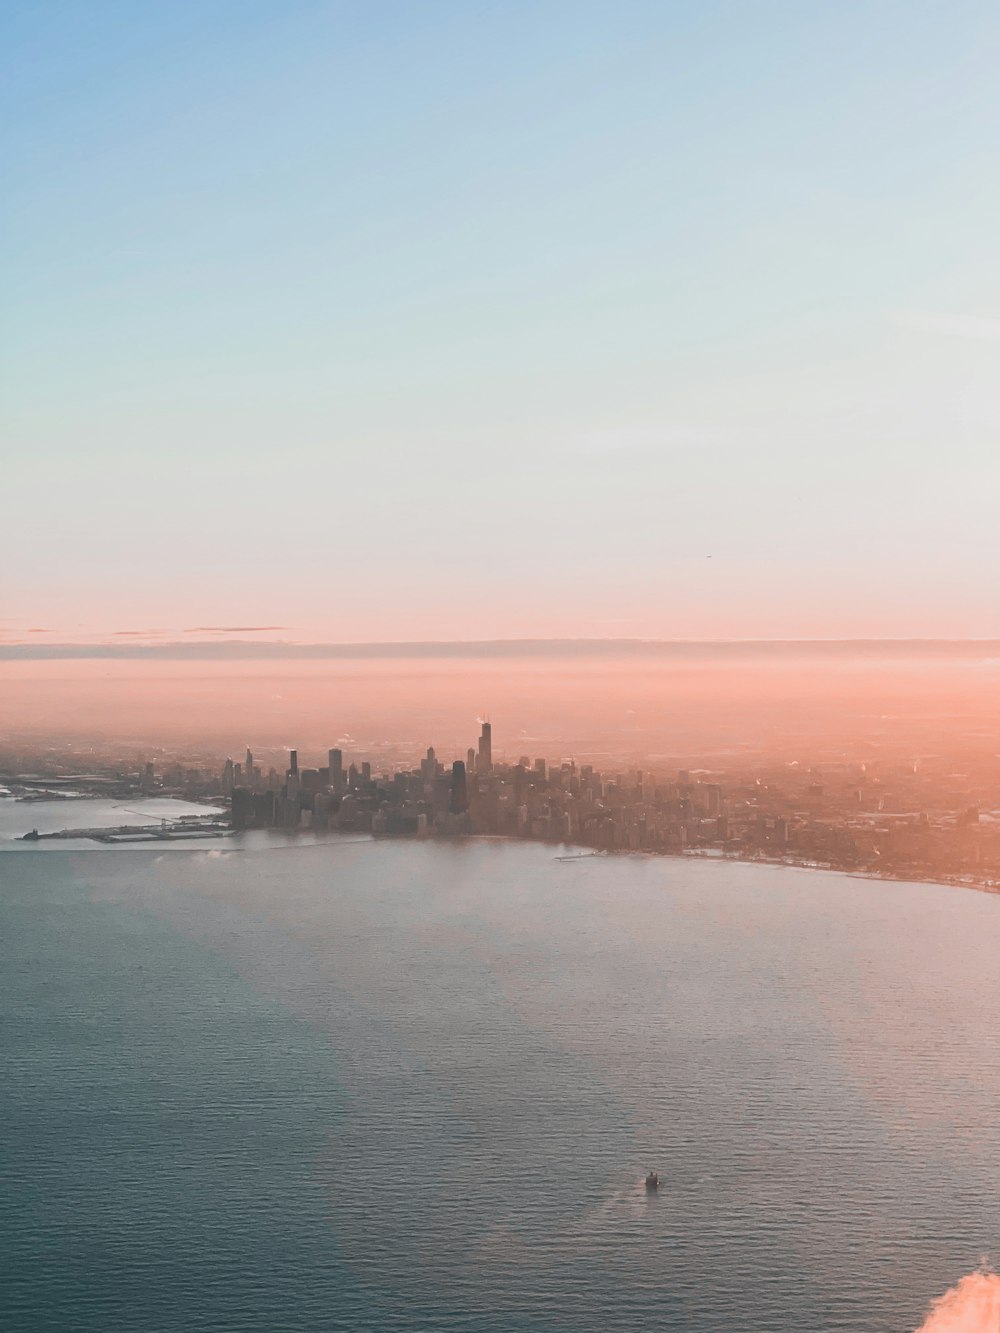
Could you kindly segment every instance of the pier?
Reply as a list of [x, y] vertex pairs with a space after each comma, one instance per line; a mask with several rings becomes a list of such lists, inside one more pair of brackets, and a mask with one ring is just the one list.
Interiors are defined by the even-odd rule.
[[126, 825], [92, 828], [72, 828], [41, 834], [36, 829], [21, 836], [20, 840], [34, 842], [45, 840], [90, 840], [108, 845], [164, 843], [181, 841], [218, 839], [231, 836], [233, 831], [228, 825], [214, 820], [187, 817], [176, 820], [161, 820], [158, 824], [142, 825]]

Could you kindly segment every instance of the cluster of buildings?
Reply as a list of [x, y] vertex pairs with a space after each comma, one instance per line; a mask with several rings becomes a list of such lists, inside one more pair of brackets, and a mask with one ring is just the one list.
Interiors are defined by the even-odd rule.
[[374, 775], [369, 762], [345, 764], [342, 750], [331, 749], [324, 767], [301, 768], [294, 750], [284, 772], [260, 769], [249, 750], [243, 763], [227, 761], [221, 778], [235, 828], [331, 829], [369, 832], [377, 836], [492, 835], [571, 843], [608, 851], [705, 852], [748, 858], [767, 858], [907, 875], [1000, 875], [1000, 820], [955, 796], [950, 809], [929, 815], [920, 805], [906, 809], [906, 774], [897, 777], [895, 799], [863, 763], [837, 765], [822, 774], [787, 766], [753, 777], [684, 770], [667, 780], [652, 771], [602, 772], [591, 764], [520, 757], [517, 763], [493, 761], [491, 723], [485, 722], [476, 747], [445, 765], [431, 747], [417, 767]]
[[290, 751], [288, 767], [283, 774], [272, 767], [265, 773], [248, 748], [244, 763], [226, 759], [221, 779], [223, 793], [230, 798], [234, 828], [275, 827], [289, 829], [322, 829], [359, 830], [381, 835], [467, 834], [481, 831], [472, 811], [472, 801], [493, 773], [491, 725], [483, 722], [477, 749], [470, 749], [465, 760], [456, 759], [446, 769], [431, 747], [417, 770], [373, 776], [370, 761], [345, 766], [342, 749], [329, 749], [326, 766], [300, 769], [297, 750]]
[[466, 756], [443, 763], [431, 748], [419, 762], [397, 754], [386, 772], [331, 748], [322, 767], [302, 766], [295, 750], [277, 767], [260, 763], [251, 751], [221, 768], [207, 754], [193, 762], [164, 754], [155, 761], [54, 751], [0, 752], [0, 796], [27, 802], [84, 796], [172, 795], [212, 805], [228, 804], [235, 829], [267, 828], [359, 831], [381, 836], [435, 836], [485, 834], [574, 844], [610, 851], [699, 853], [815, 864], [913, 878], [1000, 884], [1000, 765], [992, 745], [918, 758], [882, 753], [862, 759], [826, 753], [801, 764], [762, 755], [718, 764], [717, 756], [686, 760], [693, 766], [678, 772], [624, 767], [609, 771], [592, 763], [521, 756], [517, 762], [494, 758], [492, 730], [488, 721]]

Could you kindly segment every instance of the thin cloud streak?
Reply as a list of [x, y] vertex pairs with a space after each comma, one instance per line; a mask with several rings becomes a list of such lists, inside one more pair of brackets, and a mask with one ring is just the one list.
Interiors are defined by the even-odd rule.
[[103, 659], [194, 660], [425, 659], [583, 659], [642, 657], [659, 660], [793, 660], [802, 658], [888, 660], [962, 660], [989, 663], [1000, 663], [1000, 640], [891, 639], [879, 640], [789, 640], [677, 641], [610, 638], [605, 639], [497, 640], [426, 642], [295, 643], [229, 640], [147, 643], [8, 643], [0, 645], [0, 660]]

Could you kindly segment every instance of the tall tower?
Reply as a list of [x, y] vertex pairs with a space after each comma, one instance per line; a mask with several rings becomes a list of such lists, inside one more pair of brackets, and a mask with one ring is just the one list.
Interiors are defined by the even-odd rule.
[[449, 809], [452, 814], [461, 814], [468, 810], [468, 798], [467, 777], [465, 763], [460, 760], [455, 760], [452, 765], [450, 785], [450, 796]]
[[478, 746], [478, 756], [476, 768], [477, 772], [488, 773], [492, 770], [492, 753], [491, 724], [483, 721]]
[[328, 753], [329, 775], [329, 785], [337, 794], [343, 790], [344, 782], [343, 757], [341, 749], [330, 749]]
[[289, 766], [288, 773], [298, 775], [298, 763], [297, 750], [290, 750], [289, 755]]

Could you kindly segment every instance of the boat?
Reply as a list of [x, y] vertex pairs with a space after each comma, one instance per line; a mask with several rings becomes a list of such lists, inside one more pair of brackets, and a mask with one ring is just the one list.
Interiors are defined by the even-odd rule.
[[645, 1179], [645, 1187], [648, 1192], [657, 1192], [659, 1184], [659, 1178], [656, 1172], [650, 1170]]

